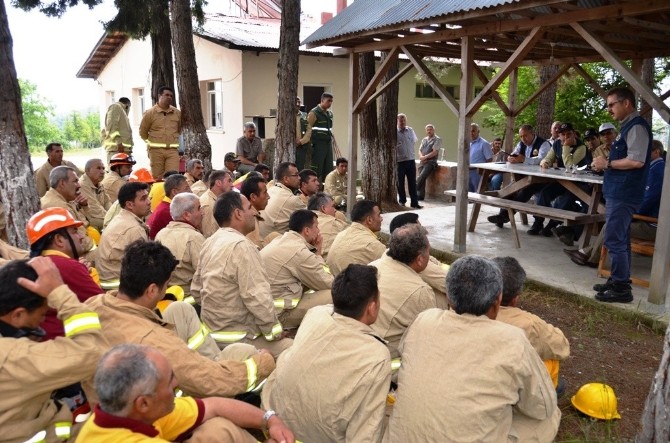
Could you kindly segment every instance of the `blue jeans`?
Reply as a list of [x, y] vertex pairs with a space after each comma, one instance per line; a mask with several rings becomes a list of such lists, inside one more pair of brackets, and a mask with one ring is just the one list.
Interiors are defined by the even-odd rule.
[[477, 191], [481, 177], [479, 174], [477, 169], [470, 169], [469, 172], [469, 182], [468, 191], [471, 192], [477, 192]]
[[425, 187], [427, 179], [437, 167], [437, 164], [433, 162], [430, 162], [424, 165], [419, 166], [419, 176], [417, 180], [417, 185], [418, 197], [422, 199], [425, 198]]
[[628, 283], [630, 279], [631, 252], [630, 247], [630, 229], [633, 215], [639, 207], [641, 203], [632, 203], [609, 198], [606, 203], [606, 224], [604, 240], [604, 244], [608, 249], [611, 259], [611, 281]]
[[496, 191], [501, 189], [501, 187], [503, 180], [503, 174], [501, 173], [497, 173], [491, 177], [490, 184], [491, 190], [492, 190]]

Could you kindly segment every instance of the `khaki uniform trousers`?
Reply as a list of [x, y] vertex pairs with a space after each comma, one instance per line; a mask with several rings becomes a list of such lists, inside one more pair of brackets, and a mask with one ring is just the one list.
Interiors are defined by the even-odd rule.
[[508, 442], [520, 442], [527, 443], [536, 442], [540, 443], [553, 441], [561, 419], [561, 410], [557, 406], [552, 417], [543, 421], [539, 421], [517, 413], [513, 413], [512, 425], [508, 438]]
[[150, 165], [152, 176], [156, 179], [161, 179], [164, 173], [171, 170], [179, 171], [179, 155], [178, 150], [175, 146], [174, 148], [148, 148], [148, 154], [150, 161]]
[[183, 442], [192, 443], [209, 443], [213, 442], [230, 443], [257, 443], [257, 440], [246, 431], [225, 418], [219, 417], [215, 417], [205, 422], [195, 429], [191, 437]]
[[255, 349], [264, 349], [271, 353], [272, 357], [276, 360], [282, 352], [291, 347], [293, 343], [293, 339], [287, 338], [283, 338], [279, 340], [268, 341], [262, 336], [260, 336], [255, 339], [244, 338], [237, 343], [227, 345], [221, 342], [218, 346], [225, 346], [222, 351], [225, 351], [232, 346], [244, 344], [255, 346]]
[[291, 329], [298, 328], [301, 322], [308, 310], [316, 306], [331, 304], [333, 304], [331, 292], [330, 290], [322, 290], [320, 291], [312, 291], [303, 293], [299, 303], [294, 309], [287, 310], [283, 310], [279, 313], [278, 317], [284, 328]]

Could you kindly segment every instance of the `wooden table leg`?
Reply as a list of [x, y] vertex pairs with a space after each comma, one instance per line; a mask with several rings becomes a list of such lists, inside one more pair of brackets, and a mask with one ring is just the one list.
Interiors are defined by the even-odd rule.
[[474, 232], [480, 210], [481, 204], [477, 203], [474, 203], [472, 208], [471, 210], [470, 221], [468, 227], [468, 232]]
[[511, 227], [513, 234], [516, 248], [520, 248], [521, 247], [515, 220], [514, 217], [514, 211], [510, 208], [508, 208], [508, 212], [510, 220]]

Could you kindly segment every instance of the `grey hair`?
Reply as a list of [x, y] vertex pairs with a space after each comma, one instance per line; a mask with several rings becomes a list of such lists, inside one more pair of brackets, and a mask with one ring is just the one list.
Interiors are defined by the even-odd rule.
[[431, 128], [435, 129], [435, 126], [432, 124], [427, 124], [425, 127], [425, 129]]
[[476, 127], [479, 131], [480, 127], [477, 123], [472, 122], [470, 125], [470, 127]]
[[333, 199], [330, 195], [324, 192], [318, 192], [311, 196], [308, 201], [308, 209], [314, 211], [320, 211], [320, 207], [327, 205], [329, 201], [332, 201]]
[[152, 348], [143, 345], [131, 344], [122, 344], [114, 347], [104, 354], [98, 364], [94, 380], [95, 389], [99, 398], [100, 408], [107, 413], [115, 415], [126, 413], [134, 400], [137, 396], [150, 394], [154, 392], [159, 381], [160, 375], [154, 363], [147, 357]]
[[389, 241], [389, 249], [387, 253], [388, 256], [407, 265], [411, 263], [420, 255], [430, 248], [430, 244], [427, 237], [427, 231], [420, 224], [409, 224], [394, 230]]
[[255, 123], [251, 122], [248, 122], [244, 123], [244, 130], [249, 129], [256, 129], [256, 127]]
[[515, 257], [495, 257], [493, 260], [499, 268], [501, 272], [503, 281], [503, 293], [502, 306], [508, 306], [511, 300], [521, 293], [524, 284], [526, 279], [526, 272]]
[[520, 126], [519, 130], [524, 130], [529, 132], [535, 134], [535, 132], [533, 126], [529, 124], [524, 124]]
[[170, 214], [173, 220], [179, 221], [183, 218], [184, 213], [193, 211], [196, 205], [196, 202], [200, 202], [198, 196], [190, 192], [186, 192], [175, 195], [170, 204]]
[[102, 160], [97, 158], [93, 158], [88, 160], [85, 165], [84, 171], [88, 173], [94, 166], [97, 162], [103, 163], [102, 162]]
[[402, 113], [399, 113], [397, 116], [397, 118], [404, 117], [406, 118], [406, 114]]
[[203, 165], [203, 163], [201, 160], [197, 159], [191, 159], [187, 162], [186, 167], [186, 171], [189, 172], [193, 170], [196, 165]]
[[502, 276], [499, 268], [492, 260], [476, 255], [470, 255], [458, 259], [451, 265], [446, 278], [447, 291], [449, 302], [457, 314], [470, 314], [478, 316], [484, 315], [494, 304], [503, 287]]
[[50, 187], [55, 189], [61, 181], [68, 179], [68, 175], [71, 170], [76, 175], [77, 175], [75, 170], [68, 166], [58, 166], [53, 168], [49, 175], [49, 183]]

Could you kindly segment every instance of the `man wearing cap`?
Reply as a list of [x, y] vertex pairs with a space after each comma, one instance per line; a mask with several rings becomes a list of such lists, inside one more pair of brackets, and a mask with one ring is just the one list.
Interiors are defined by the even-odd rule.
[[42, 197], [49, 189], [49, 176], [52, 169], [58, 166], [69, 166], [79, 175], [81, 172], [73, 163], [63, 160], [63, 149], [61, 143], [49, 143], [46, 147], [47, 161], [41, 166], [34, 171], [34, 176], [36, 183], [38, 193], [38, 197]]
[[587, 148], [586, 160], [586, 164], [590, 165], [594, 157], [594, 155], [600, 143], [598, 131], [594, 128], [588, 128], [584, 133], [584, 142]]
[[261, 237], [265, 239], [272, 231], [281, 234], [288, 231], [288, 221], [292, 213], [299, 209], [306, 209], [306, 204], [294, 193], [298, 190], [300, 183], [300, 177], [295, 163], [283, 162], [277, 168], [275, 185], [269, 188], [268, 192], [270, 199], [263, 215], [264, 220], [259, 224]]
[[242, 175], [254, 170], [254, 167], [259, 163], [263, 163], [265, 159], [265, 155], [263, 148], [261, 137], [256, 136], [256, 125], [252, 122], [246, 122], [244, 125], [244, 135], [237, 140], [236, 149], [236, 153], [240, 163], [238, 169]]
[[621, 133], [612, 145], [609, 158], [599, 157], [594, 158], [592, 168], [597, 171], [604, 171], [603, 195], [606, 200], [606, 228], [604, 244], [608, 249], [611, 257], [611, 276], [606, 283], [594, 285], [597, 300], [605, 302], [633, 302], [633, 297], [630, 282], [630, 228], [633, 214], [639, 209], [645, 193], [645, 185], [649, 168], [652, 143], [652, 135], [650, 125], [637, 113], [635, 94], [627, 88], [614, 88], [608, 92], [606, 102], [608, 111], [612, 117], [621, 123]]
[[232, 174], [227, 170], [216, 170], [211, 172], [209, 179], [209, 190], [200, 196], [201, 209], [203, 214], [201, 227], [200, 229], [205, 238], [208, 238], [212, 235], [220, 228], [214, 217], [214, 206], [219, 196], [232, 190], [233, 184]]
[[610, 148], [616, 139], [618, 132], [612, 123], [602, 123], [599, 128], [599, 134], [601, 138], [602, 143], [595, 151], [593, 155], [594, 159], [601, 156], [607, 159], [609, 158]]
[[109, 199], [112, 203], [116, 201], [119, 190], [126, 182], [126, 177], [132, 173], [132, 166], [136, 163], [134, 159], [127, 154], [123, 153], [119, 153], [112, 156], [110, 160], [110, 171], [106, 174], [101, 183], [107, 194]]
[[179, 170], [179, 138], [182, 128], [181, 111], [172, 105], [175, 96], [174, 89], [163, 85], [158, 91], [159, 96], [156, 104], [145, 112], [141, 121], [139, 131], [141, 138], [146, 141], [152, 175], [157, 179], [162, 178], [165, 171], [174, 170]]
[[81, 193], [87, 198], [89, 208], [87, 216], [88, 222], [100, 232], [103, 227], [105, 215], [112, 203], [104, 188], [101, 183], [105, 175], [105, 168], [101, 159], [89, 159], [85, 166], [85, 173], [80, 176], [79, 180]]
[[231, 175], [232, 179], [234, 180], [238, 177], [239, 173], [237, 172], [239, 168], [241, 161], [235, 153], [230, 152], [225, 155], [224, 160], [224, 170], [228, 171]]

